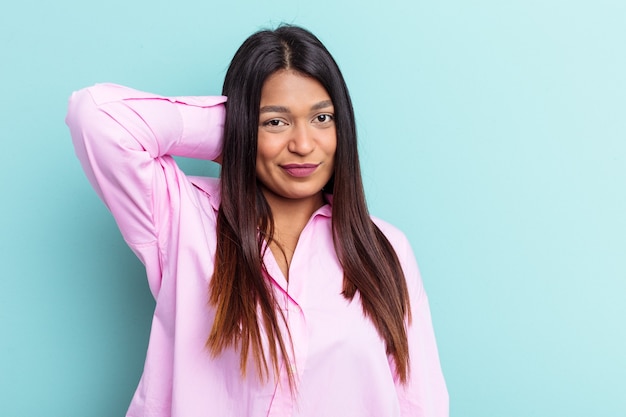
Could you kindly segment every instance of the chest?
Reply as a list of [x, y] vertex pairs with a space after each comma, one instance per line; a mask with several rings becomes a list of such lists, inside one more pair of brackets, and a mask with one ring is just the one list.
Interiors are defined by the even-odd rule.
[[292, 340], [294, 351], [300, 362], [305, 358], [307, 362], [316, 362], [315, 358], [323, 358], [325, 363], [334, 362], [329, 358], [334, 358], [339, 362], [354, 361], [358, 363], [368, 359], [386, 357], [384, 344], [370, 319], [364, 315], [360, 298], [358, 294], [351, 300], [345, 298], [342, 293], [343, 287], [343, 270], [336, 255], [329, 230], [313, 230], [304, 230], [291, 262], [288, 282], [281, 270], [280, 263], [271, 251], [267, 250], [264, 257], [264, 262], [280, 308], [285, 318]]

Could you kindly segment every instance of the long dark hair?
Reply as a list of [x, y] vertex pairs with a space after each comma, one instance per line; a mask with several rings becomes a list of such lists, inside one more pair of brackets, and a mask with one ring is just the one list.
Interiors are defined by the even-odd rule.
[[260, 100], [262, 87], [267, 77], [281, 69], [289, 69], [318, 80], [328, 92], [334, 105], [337, 142], [334, 173], [325, 190], [333, 194], [332, 223], [334, 246], [344, 273], [343, 296], [350, 300], [359, 292], [365, 315], [370, 318], [386, 344], [387, 353], [392, 357], [400, 380], [407, 382], [409, 355], [405, 323], [411, 320], [408, 292], [404, 275], [398, 258], [390, 243], [369, 216], [361, 178], [354, 113], [347, 87], [337, 64], [322, 43], [310, 32], [296, 26], [282, 26], [277, 29], [257, 32], [248, 38], [237, 51], [228, 69], [223, 86], [223, 94], [228, 97], [224, 135], [221, 178], [221, 203], [217, 220], [217, 245], [214, 274], [210, 286], [210, 301], [216, 308], [216, 317], [206, 345], [215, 356], [229, 346], [240, 348], [240, 370], [245, 374], [250, 350], [260, 377], [268, 377], [269, 369], [260, 326], [264, 329], [269, 341], [269, 359], [276, 375], [280, 369], [279, 357], [287, 358], [289, 353], [279, 323], [280, 316], [262, 261], [263, 241], [271, 242], [274, 225], [271, 210], [256, 179], [256, 158]]

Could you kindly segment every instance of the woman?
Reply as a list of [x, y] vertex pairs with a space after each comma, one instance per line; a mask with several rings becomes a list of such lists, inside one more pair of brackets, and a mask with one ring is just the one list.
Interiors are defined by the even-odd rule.
[[[113, 85], [97, 85], [72, 94], [67, 119], [78, 156], [92, 185], [116, 218], [124, 238], [144, 264], [156, 305], [144, 371], [127, 416], [238, 416], [446, 416], [449, 402], [432, 329], [428, 303], [410, 246], [402, 233], [387, 223], [370, 219], [365, 202], [358, 160], [354, 116], [346, 85], [334, 59], [314, 35], [298, 27], [284, 26], [272, 31], [260, 31], [247, 39], [234, 56], [224, 81], [223, 97], [167, 98]], [[171, 155], [221, 161], [220, 180], [185, 176]]]

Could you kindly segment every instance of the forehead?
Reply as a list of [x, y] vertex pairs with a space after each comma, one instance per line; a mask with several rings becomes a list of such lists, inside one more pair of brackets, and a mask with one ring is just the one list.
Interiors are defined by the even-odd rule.
[[288, 106], [289, 107], [296, 105], [313, 105], [322, 101], [330, 101], [330, 96], [326, 90], [319, 81], [313, 78], [291, 70], [280, 70], [270, 75], [264, 82], [261, 94], [261, 106], [274, 105]]

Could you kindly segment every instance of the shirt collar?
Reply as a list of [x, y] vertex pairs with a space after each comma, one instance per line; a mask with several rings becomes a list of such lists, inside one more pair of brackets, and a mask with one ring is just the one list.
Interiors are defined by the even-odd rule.
[[[204, 192], [209, 196], [209, 201], [213, 209], [217, 212], [221, 203], [220, 180], [216, 178], [206, 177], [190, 177], [192, 184]], [[324, 198], [327, 204], [325, 204], [313, 213], [312, 217], [319, 215], [330, 218], [332, 215], [332, 211], [333, 195], [325, 193]]]

